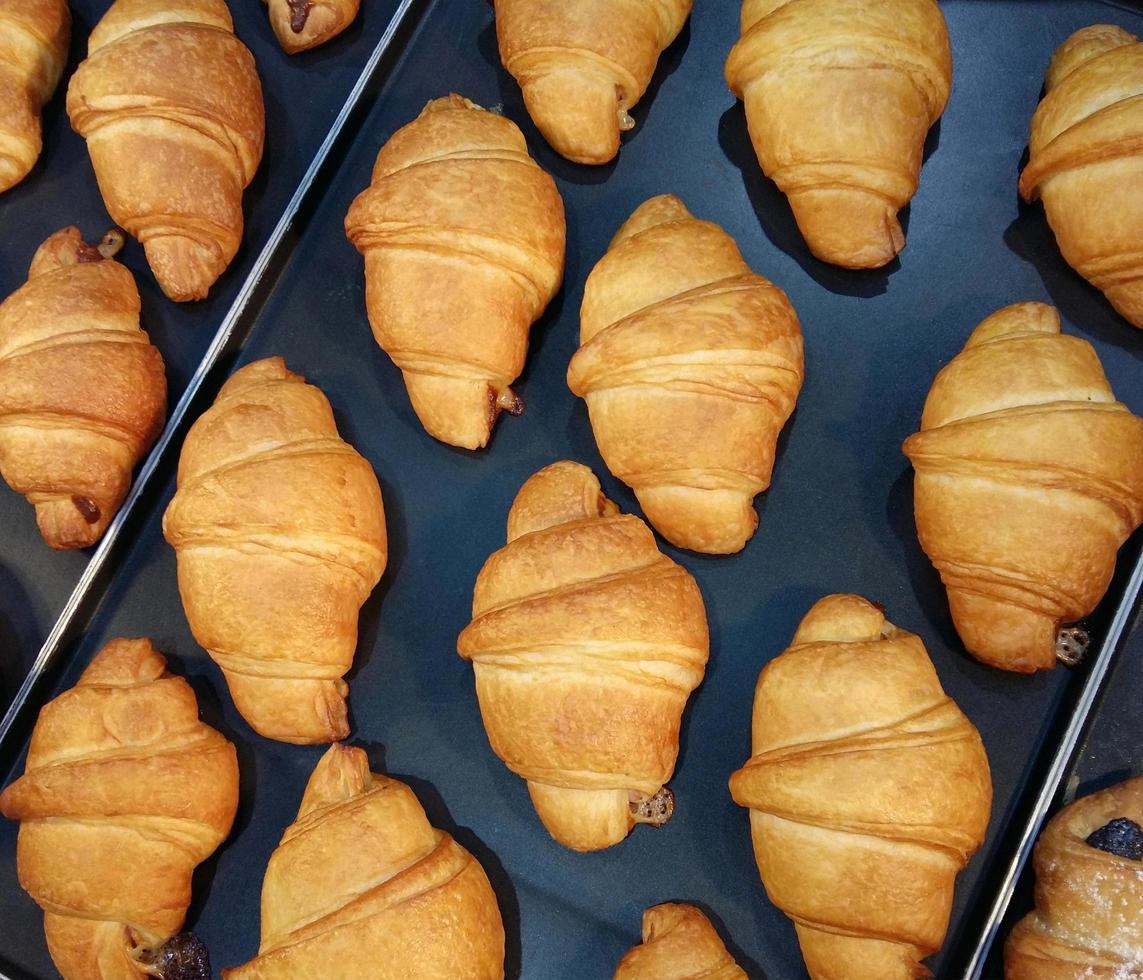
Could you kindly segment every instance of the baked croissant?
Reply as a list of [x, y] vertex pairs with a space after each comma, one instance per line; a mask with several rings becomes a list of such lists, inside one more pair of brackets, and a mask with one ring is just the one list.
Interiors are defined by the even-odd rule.
[[0, 813], [21, 822], [16, 853], [20, 884], [44, 910], [44, 927], [50, 954], [64, 980], [134, 980], [148, 975], [165, 942], [181, 928], [191, 896], [192, 872], [229, 834], [238, 803], [239, 776], [234, 746], [216, 730], [199, 721], [195, 694], [185, 680], [167, 673], [165, 660], [146, 639], [112, 640], [87, 667], [75, 687], [43, 706], [33, 732], [24, 775], [0, 794]]
[[282, 48], [289, 54], [298, 53], [319, 46], [344, 31], [357, 18], [361, 0], [267, 0], [271, 25]]
[[1041, 197], [1049, 223], [1066, 262], [1104, 293], [1115, 309], [1135, 326], [1143, 329], [1143, 45], [1133, 34], [1113, 25], [1095, 25], [1076, 32], [1056, 50], [1047, 71], [1045, 96], [1032, 118], [1028, 163], [1020, 177], [1019, 191], [1026, 202]]
[[956, 876], [983, 841], [991, 806], [990, 768], [977, 730], [945, 694], [920, 638], [889, 623], [879, 607], [855, 595], [832, 595], [817, 602], [802, 620], [790, 647], [763, 669], [755, 693], [751, 760], [730, 778], [733, 800], [749, 809], [756, 861], [769, 899], [793, 920], [808, 971], [813, 979], [893, 980], [930, 975], [919, 962], [942, 946], [948, 924]]
[[824, 261], [852, 269], [885, 266], [906, 244], [897, 213], [916, 193], [927, 131], [943, 113], [951, 86], [951, 56], [946, 23], [934, 0], [744, 0], [741, 15], [742, 34], [726, 62], [726, 78], [734, 94], [744, 101], [749, 132], [762, 170], [787, 195], [793, 214], [812, 254]]
[[66, 0], [21, 0], [0, 5], [0, 192], [6, 191], [23, 180], [38, 160], [42, 146], [40, 111], [55, 90], [66, 62], [70, 35], [71, 19]]
[[663, 904], [646, 909], [643, 918], [643, 943], [631, 949], [622, 959], [614, 975], [614, 980], [729, 980], [746, 980], [747, 975], [735, 962], [707, 917], [695, 907], [684, 904]]
[[526, 779], [532, 801], [547, 830], [564, 846], [581, 851], [599, 850], [621, 841], [636, 822], [662, 824], [673, 812], [673, 800], [664, 786], [674, 771], [682, 713], [689, 695], [702, 680], [709, 650], [705, 609], [697, 584], [686, 571], [658, 551], [652, 531], [636, 517], [619, 513], [588, 468], [566, 460], [546, 467], [526, 481], [509, 510], [507, 546], [492, 555], [481, 570], [474, 591], [472, 623], [459, 636], [458, 653], [473, 662], [478, 700], [491, 747], [512, 771]]
[[444, 442], [471, 450], [485, 446], [500, 410], [519, 415], [524, 404], [510, 387], [524, 367], [529, 329], [561, 285], [564, 261], [565, 227], [563, 204], [553, 180], [529, 157], [523, 136], [513, 122], [454, 95], [429, 102], [418, 118], [395, 133], [378, 153], [370, 186], [355, 199], [345, 219], [346, 234], [365, 258], [367, 312], [376, 340], [402, 371], [414, 410], [429, 434]]
[[650, 523], [675, 546], [719, 554], [739, 551], [758, 527], [752, 498], [769, 486], [778, 435], [792, 411], [803, 380], [803, 349], [798, 319], [784, 292], [748, 268], [732, 238], [716, 224], [694, 219], [677, 196], [667, 195], [649, 199], [631, 215], [587, 279], [581, 311], [581, 346], [569, 365], [568, 383], [574, 393], [586, 399], [597, 444], [611, 472], [633, 488]]
[[690, 0], [508, 0], [495, 0], [496, 28], [501, 61], [521, 87], [528, 113], [551, 146], [565, 158], [584, 164], [604, 164], [617, 156], [621, 133], [631, 130], [635, 124], [628, 112], [642, 98], [650, 82], [660, 55], [679, 35], [692, 9]]
[[1037, 843], [1034, 856], [1036, 909], [1014, 927], [1004, 948], [1005, 980], [1138, 980], [1143, 974], [1143, 779], [1137, 777], [1075, 801], [1051, 820]]
[[35, 506], [37, 522], [45, 541], [55, 549], [82, 548], [98, 542], [128, 493], [133, 470], [160, 432], [165, 415], [166, 386], [162, 356], [139, 325], [140, 299], [132, 274], [112, 257], [122, 238], [110, 232], [98, 249], [85, 244], [78, 229], [71, 227], [55, 233], [39, 247], [30, 266], [28, 281], [0, 305], [0, 475]]
[[1085, 340], [1061, 334], [1058, 311], [1041, 303], [1020, 303], [995, 312], [976, 328], [961, 353], [938, 374], [926, 401], [920, 431], [906, 439], [903, 448], [915, 467], [915, 516], [920, 543], [944, 580], [955, 625], [968, 651], [979, 660], [1004, 669], [1031, 672], [1055, 665], [1061, 624], [1077, 621], [1092, 612], [1108, 588], [1119, 547], [1143, 521], [1143, 421], [1115, 399], [1094, 349]]
[[251, 727], [266, 737], [299, 744], [333, 741], [348, 735], [345, 674], [354, 660], [359, 609], [379, 580], [387, 563], [387, 537], [381, 492], [371, 465], [339, 436], [327, 398], [276, 357], [247, 364], [226, 382], [212, 407], [191, 427], [184, 444], [178, 468], [178, 489], [163, 518], [164, 536], [177, 552], [179, 588], [192, 634], [222, 669], [236, 706]]
[[322, 757], [308, 782], [296, 820], [287, 830], [267, 866], [262, 893], [262, 936], [258, 956], [242, 966], [222, 972], [225, 980], [293, 980], [299, 978], [395, 980], [414, 977], [465, 980], [498, 980], [504, 976], [504, 930], [495, 894], [480, 864], [448, 834], [431, 826], [418, 800], [406, 784], [371, 771], [364, 751], [335, 744]]
[[240, 244], [243, 228], [242, 196], [261, 160], [264, 135], [264, 109], [260, 84], [251, 53], [234, 34], [226, 0], [181, 0], [174, 6], [162, 0], [116, 0], [90, 34], [88, 58], [77, 69], [68, 86], [67, 109], [73, 128], [85, 138], [105, 205], [112, 218], [143, 244], [147, 259], [165, 295], [176, 301], [202, 299], [229, 264]]

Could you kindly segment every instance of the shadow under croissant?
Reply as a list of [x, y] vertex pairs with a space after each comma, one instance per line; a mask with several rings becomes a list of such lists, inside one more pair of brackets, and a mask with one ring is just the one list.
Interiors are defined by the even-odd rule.
[[30, 660], [43, 633], [38, 624], [28, 594], [19, 581], [5, 566], [0, 565], [0, 660], [0, 711], [7, 708], [24, 677], [28, 665], [28, 661], [16, 656], [16, 651], [23, 651]]
[[[847, 270], [818, 260], [811, 253], [798, 227], [787, 199], [775, 183], [763, 174], [749, 137], [743, 103], [737, 100], [719, 119], [719, 144], [726, 158], [742, 173], [745, 189], [764, 232], [773, 244], [796, 261], [811, 278], [824, 288], [835, 294], [869, 298], [887, 292], [889, 276], [901, 267], [899, 255], [881, 269], [865, 270]], [[926, 139], [926, 156], [939, 143], [939, 121]], [[907, 241], [910, 207], [908, 203], [897, 215]]]
[[1004, 240], [1009, 249], [1020, 258], [1034, 266], [1052, 303], [1060, 310], [1066, 322], [1100, 342], [1114, 344], [1139, 361], [1143, 361], [1143, 347], [1137, 343], [1138, 330], [1117, 313], [1100, 291], [1069, 266], [1062, 256], [1041, 204], [1037, 202], [1027, 204], [1020, 200], [1017, 215], [1004, 232]]
[[[515, 887], [497, 856], [471, 829], [459, 826], [454, 821], [442, 796], [431, 783], [419, 778], [399, 773], [385, 773], [409, 786], [415, 793], [433, 826], [447, 832], [479, 862], [488, 878], [496, 897], [505, 927], [505, 980], [515, 980], [521, 976], [522, 966], [521, 943], [519, 931], [520, 909]], [[357, 743], [367, 750], [372, 764], [375, 757], [374, 747], [369, 743]], [[385, 772], [374, 764], [373, 771]]]
[[[231, 832], [218, 848], [194, 869], [192, 881], [192, 895], [183, 929], [193, 933], [195, 924], [208, 902], [221, 856], [235, 844], [249, 823], [256, 804], [258, 780], [257, 775], [258, 763], [256, 754], [250, 741], [226, 722], [217, 688], [204, 676], [188, 676], [175, 656], [164, 653], [168, 661], [168, 669], [186, 679], [194, 691], [202, 720], [218, 731], [234, 745], [238, 761], [239, 777], [239, 802]], [[220, 675], [217, 680], [224, 685]]]
[[636, 122], [634, 128], [621, 136], [619, 153], [613, 160], [601, 165], [581, 165], [565, 159], [552, 148], [533, 123], [527, 111], [519, 85], [501, 64], [494, 18], [477, 38], [477, 49], [484, 61], [497, 71], [501, 113], [517, 124], [525, 135], [530, 152], [543, 169], [558, 179], [581, 185], [601, 184], [609, 178], [623, 152], [624, 146], [636, 141], [645, 127], [647, 115], [663, 82], [679, 67], [692, 38], [689, 17], [677, 38], [660, 56], [645, 93], [630, 113]]

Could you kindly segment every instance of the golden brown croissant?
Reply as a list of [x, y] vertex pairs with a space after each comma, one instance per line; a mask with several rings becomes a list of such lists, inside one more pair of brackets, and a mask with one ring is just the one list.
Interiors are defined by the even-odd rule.
[[726, 78], [734, 94], [744, 101], [749, 132], [762, 170], [786, 194], [799, 227], [812, 253], [824, 261], [852, 269], [885, 266], [906, 244], [897, 213], [916, 193], [926, 133], [944, 111], [951, 85], [951, 56], [946, 24], [936, 1], [926, 0], [744, 0], [741, 15], [742, 34], [726, 62]]
[[710, 554], [740, 551], [758, 526], [752, 498], [769, 486], [778, 435], [792, 411], [803, 380], [803, 349], [798, 317], [783, 292], [747, 267], [733, 239], [716, 224], [694, 219], [679, 198], [667, 194], [644, 202], [620, 229], [587, 280], [581, 312], [581, 346], [569, 365], [568, 383], [574, 393], [586, 399], [597, 444], [610, 470], [633, 488], [651, 524], [673, 544]]
[[241, 967], [222, 971], [225, 980], [294, 980], [298, 978], [394, 980], [413, 977], [458, 980], [498, 980], [504, 976], [504, 930], [495, 894], [480, 864], [448, 834], [431, 826], [417, 798], [405, 783], [371, 772], [364, 751], [335, 744], [322, 757], [308, 782], [296, 820], [288, 829], [269, 860], [262, 891], [262, 936], [258, 956]]
[[1133, 35], [1117, 26], [1097, 25], [1076, 32], [1056, 50], [1047, 72], [1045, 96], [1032, 118], [1029, 161], [1019, 180], [1020, 193], [1027, 202], [1041, 197], [1049, 223], [1066, 262], [1105, 294], [1114, 307], [1135, 326], [1143, 328], [1143, 44]]
[[666, 784], [674, 771], [682, 713], [689, 695], [702, 680], [709, 650], [705, 608], [696, 582], [686, 571], [658, 551], [652, 531], [637, 517], [619, 514], [588, 467], [564, 460], [541, 470], [524, 483], [508, 514], [508, 544], [485, 562], [475, 585], [472, 622], [459, 636], [458, 653], [473, 662], [479, 703], [491, 747], [510, 769], [525, 779], [536, 811], [553, 838], [576, 851], [597, 850], [621, 841], [636, 822], [663, 823], [674, 809]]
[[139, 325], [140, 299], [132, 274], [111, 257], [122, 238], [111, 232], [98, 249], [86, 245], [75, 227], [56, 232], [41, 245], [32, 260], [28, 281], [0, 305], [0, 475], [35, 506], [37, 521], [45, 541], [55, 549], [88, 547], [101, 537], [130, 489], [132, 471], [162, 429], [166, 404], [166, 386], [162, 356]]
[[1108, 588], [1119, 547], [1143, 521], [1143, 421], [1115, 399], [1094, 349], [1085, 340], [1061, 334], [1058, 311], [1038, 302], [1009, 305], [981, 322], [962, 350], [938, 375], [926, 401], [920, 431], [906, 439], [903, 448], [915, 467], [915, 516], [920, 542], [946, 584], [953, 620], [968, 651], [981, 661], [1009, 670], [1030, 671], [1053, 667], [1062, 623], [1077, 621], [1092, 611]]
[[345, 674], [354, 660], [359, 609], [383, 574], [387, 559], [387, 537], [381, 493], [372, 466], [339, 436], [327, 398], [276, 357], [247, 364], [226, 382], [213, 405], [189, 430], [179, 462], [178, 489], [163, 518], [164, 537], [177, 551], [179, 588], [192, 633], [222, 669], [237, 708], [256, 731], [267, 737], [300, 744], [337, 740], [348, 735]]
[[1020, 921], [1011, 933], [1004, 948], [1005, 980], [1138, 980], [1143, 977], [1143, 828], [1143, 775], [1073, 802], [1050, 821], [1037, 843], [1034, 856], [1036, 909]]
[[978, 732], [944, 691], [920, 638], [889, 623], [879, 607], [855, 595], [832, 595], [817, 602], [802, 620], [790, 647], [763, 669], [755, 693], [751, 760], [729, 780], [734, 801], [749, 808], [755, 856], [769, 899], [793, 920], [809, 973], [814, 979], [893, 980], [930, 975], [919, 961], [941, 947], [947, 928], [956, 876], [983, 841], [991, 809], [990, 770]]
[[202, 299], [235, 256], [243, 231], [242, 195], [261, 161], [265, 126], [262, 93], [252, 54], [234, 34], [226, 0], [116, 0], [90, 34], [88, 58], [78, 67], [68, 86], [67, 109], [73, 128], [85, 138], [106, 208], [115, 221], [143, 243], [148, 262], [166, 296], [177, 301]]
[[369, 188], [356, 197], [344, 221], [347, 235], [365, 258], [367, 311], [376, 341], [401, 369], [414, 410], [428, 432], [440, 441], [470, 449], [484, 447], [500, 410], [520, 415], [524, 404], [510, 387], [524, 367], [529, 329], [559, 288], [564, 266], [565, 222], [563, 204], [553, 180], [530, 157], [522, 134], [512, 122], [454, 95], [429, 102], [418, 118], [395, 133], [378, 153]]
[[691, 12], [690, 0], [495, 0], [496, 29], [502, 64], [519, 83], [528, 112], [548, 142], [564, 157], [583, 164], [605, 164], [617, 155], [621, 134], [636, 125], [628, 113], [645, 94], [662, 51], [676, 39]]
[[664, 904], [646, 909], [643, 918], [643, 943], [631, 949], [623, 958], [614, 975], [614, 980], [746, 980], [747, 976], [730, 955], [718, 934], [705, 915], [695, 907], [684, 904]]
[[70, 34], [71, 20], [66, 0], [20, 0], [0, 5], [0, 192], [6, 191], [23, 180], [38, 160], [42, 146], [40, 111], [56, 88], [66, 62]]
[[282, 48], [289, 54], [298, 53], [319, 46], [344, 31], [358, 15], [361, 0], [267, 0], [271, 25]]
[[133, 980], [149, 975], [148, 965], [164, 942], [181, 928], [191, 896], [192, 872], [229, 834], [238, 803], [239, 776], [234, 746], [216, 730], [199, 721], [195, 694], [185, 680], [167, 673], [165, 660], [146, 639], [111, 641], [90, 663], [75, 687], [44, 706], [33, 731], [24, 775], [0, 794], [0, 813], [20, 822], [17, 857], [20, 884], [44, 910], [44, 927], [50, 954], [65, 980]]

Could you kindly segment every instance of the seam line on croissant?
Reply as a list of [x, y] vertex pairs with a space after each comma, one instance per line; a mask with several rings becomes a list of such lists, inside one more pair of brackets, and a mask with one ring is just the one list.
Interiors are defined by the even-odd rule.
[[6, 413], [0, 412], [0, 428], [19, 428], [52, 430], [61, 429], [68, 433], [81, 432], [105, 438], [133, 452], [141, 440], [139, 434], [102, 418], [97, 419], [79, 412], [25, 410], [18, 412]]
[[[546, 590], [529, 593], [481, 608], [474, 616], [466, 631], [471, 630], [485, 617], [503, 610], [515, 607], [532, 605], [553, 598], [559, 598], [581, 592], [591, 587], [632, 578], [656, 579], [686, 575], [685, 571], [660, 553], [656, 552], [656, 556], [650, 561], [642, 565], [630, 566], [609, 574], [574, 580]], [[552, 531], [568, 527], [564, 524], [543, 529], [539, 532]], [[588, 518], [592, 524], [598, 518]]]

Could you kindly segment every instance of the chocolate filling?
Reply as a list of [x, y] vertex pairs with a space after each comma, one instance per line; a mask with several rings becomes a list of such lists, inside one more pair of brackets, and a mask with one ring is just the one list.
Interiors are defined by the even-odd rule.
[[292, 31], [296, 34], [302, 32], [305, 27], [309, 13], [313, 5], [313, 0], [288, 0], [288, 4], [290, 12], [290, 26]]
[[97, 504], [89, 498], [73, 495], [71, 501], [86, 523], [93, 524], [97, 522], [101, 516], [101, 511]]
[[148, 972], [164, 980], [211, 980], [211, 970], [208, 952], [204, 944], [192, 933], [180, 933], [170, 938], [161, 946], [156, 949], [146, 951], [140, 956], [140, 960], [147, 968]]

